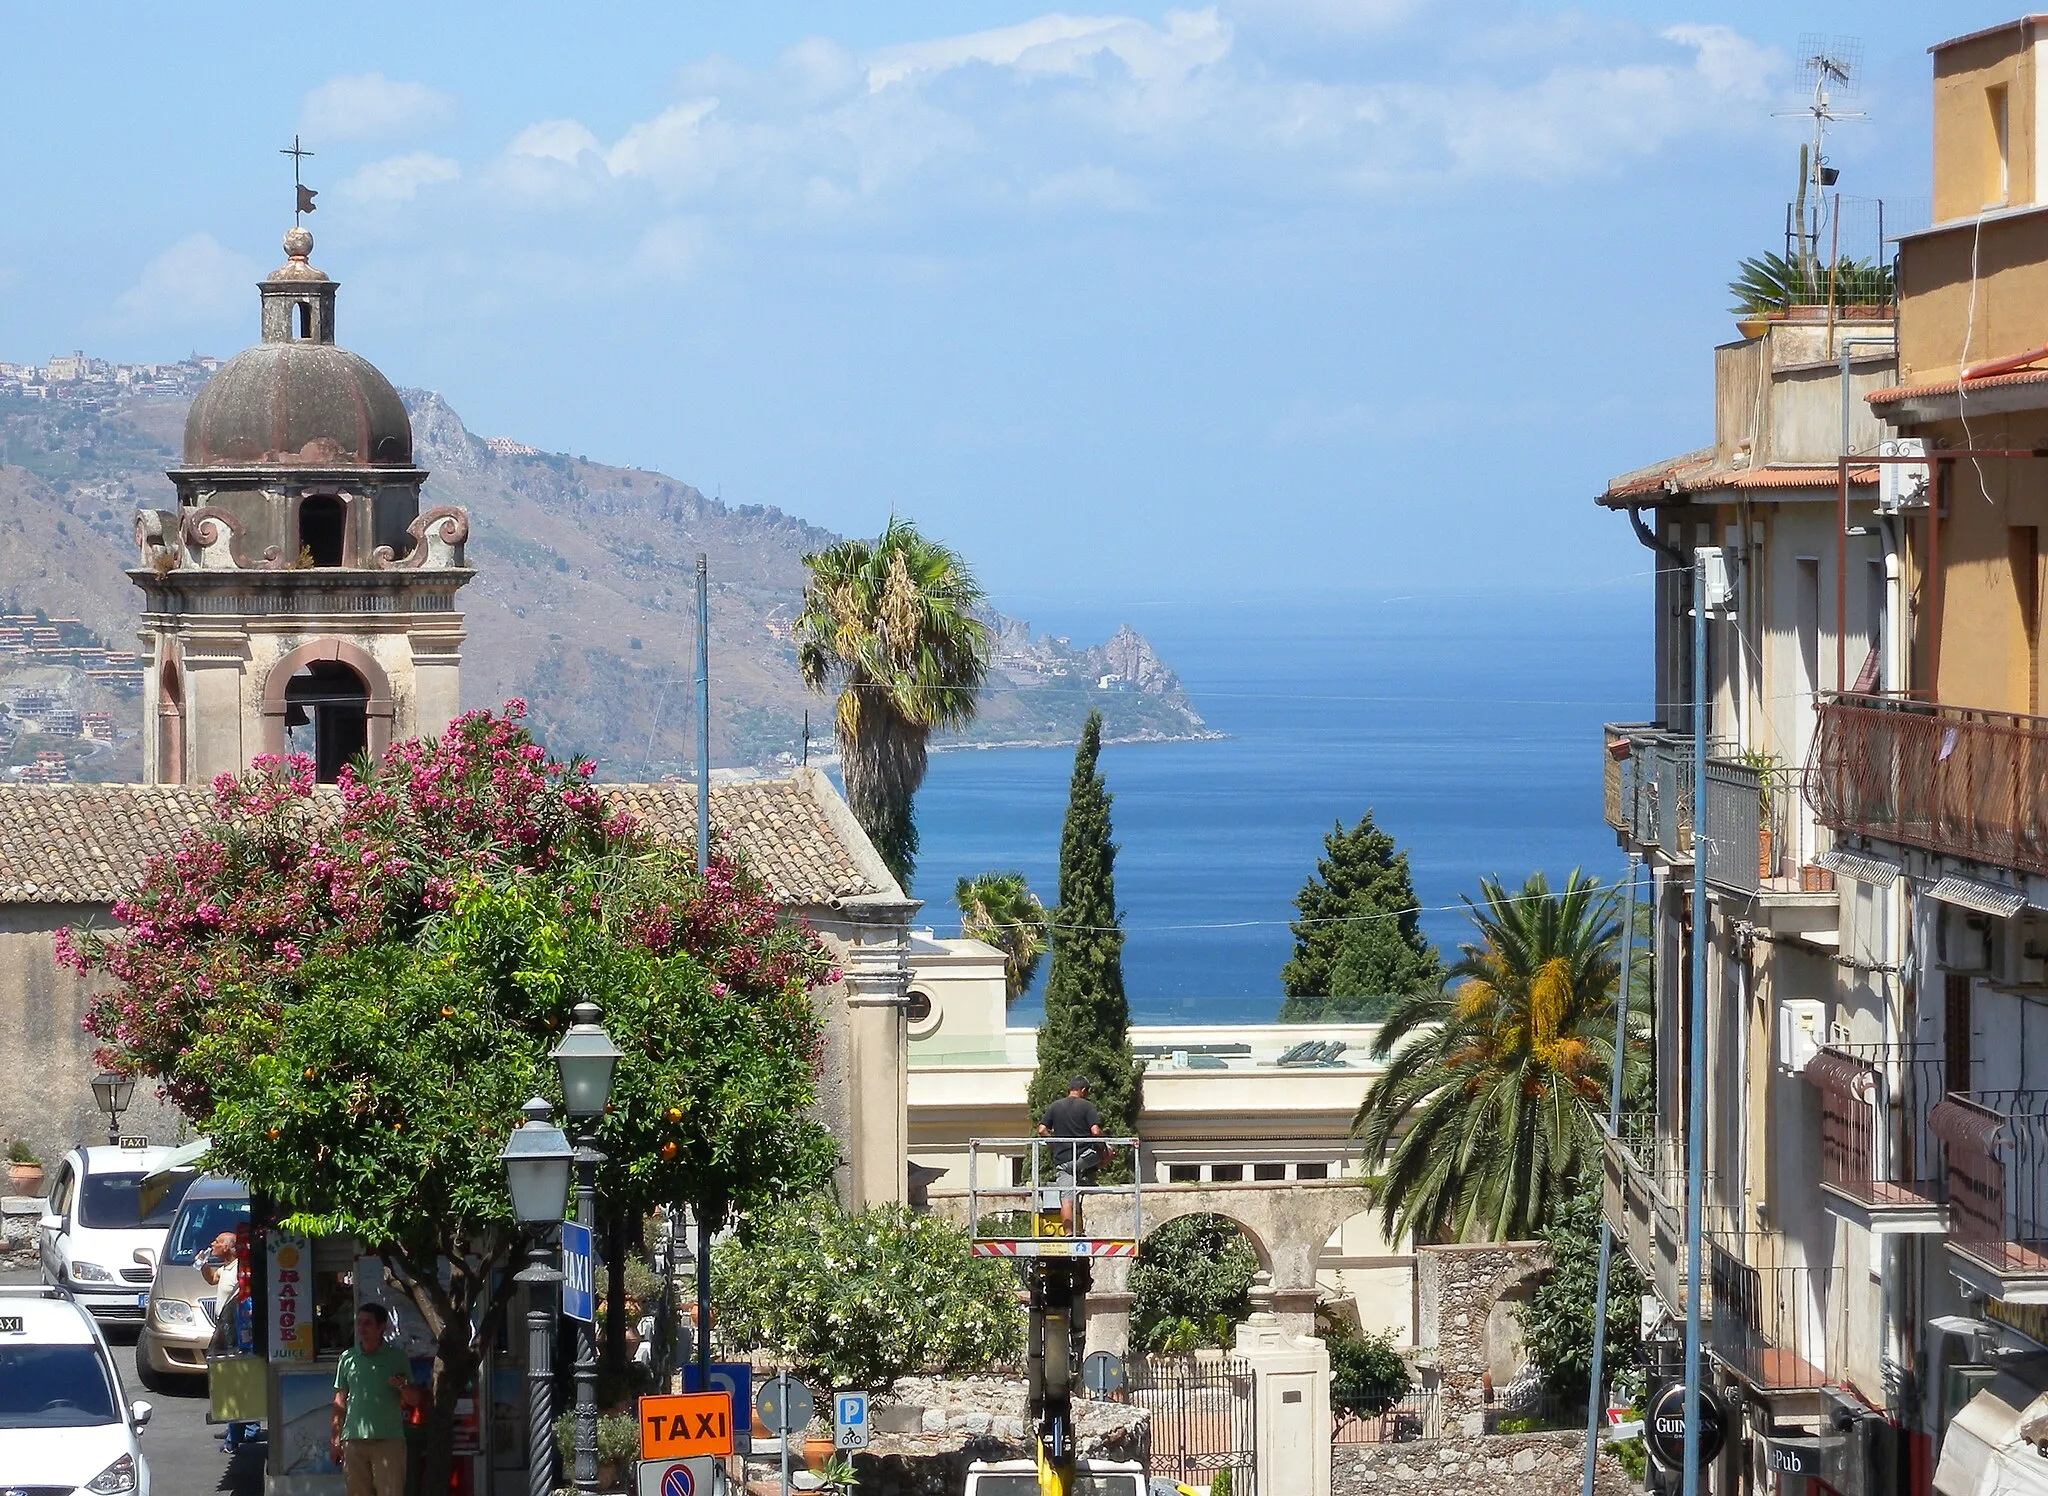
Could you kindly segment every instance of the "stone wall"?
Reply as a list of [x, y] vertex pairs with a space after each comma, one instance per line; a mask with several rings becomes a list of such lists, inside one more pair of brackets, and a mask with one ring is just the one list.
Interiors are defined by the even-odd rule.
[[[1331, 1496], [1497, 1496], [1578, 1496], [1583, 1475], [1584, 1435], [1575, 1431], [1453, 1439], [1429, 1443], [1339, 1445], [1334, 1451]], [[1596, 1467], [1595, 1496], [1634, 1496], [1638, 1489], [1617, 1460], [1603, 1453]]]
[[1429, 1246], [1417, 1247], [1418, 1330], [1426, 1381], [1432, 1377], [1441, 1390], [1445, 1429], [1468, 1437], [1483, 1434], [1492, 1347], [1489, 1334], [1490, 1311], [1503, 1294], [1549, 1268], [1548, 1249], [1539, 1242]]

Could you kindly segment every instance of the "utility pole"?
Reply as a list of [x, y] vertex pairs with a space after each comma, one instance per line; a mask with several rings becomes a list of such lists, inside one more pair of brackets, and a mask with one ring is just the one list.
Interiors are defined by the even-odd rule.
[[1689, 1036], [1686, 1238], [1686, 1296], [1683, 1496], [1699, 1496], [1702, 1351], [1702, 1229], [1707, 1100], [1706, 1095], [1707, 868], [1706, 763], [1711, 691], [1707, 673], [1707, 630], [1710, 560], [1721, 562], [1720, 553], [1709, 546], [1695, 550], [1693, 629], [1694, 690], [1692, 819], [1691, 1004]]
[[[710, 695], [708, 653], [708, 553], [699, 552], [696, 559], [697, 639], [696, 675], [698, 728], [696, 864], [700, 879], [708, 878], [711, 829], [710, 810]], [[710, 1390], [711, 1276], [710, 1254], [712, 1230], [707, 1203], [697, 1202], [697, 1255], [696, 1274], [697, 1304], [695, 1344], [701, 1389]]]
[[[1594, 1496], [1604, 1370], [1604, 1346], [1613, 1235], [1603, 1213], [1596, 1283], [1596, 1308], [1590, 1376], [1587, 1441], [1582, 1478], [1582, 1496]], [[1628, 862], [1624, 922], [1624, 951], [1616, 997], [1615, 1037], [1611, 1063], [1608, 1134], [1618, 1139], [1634, 951], [1635, 900], [1640, 853], [1631, 852]]]

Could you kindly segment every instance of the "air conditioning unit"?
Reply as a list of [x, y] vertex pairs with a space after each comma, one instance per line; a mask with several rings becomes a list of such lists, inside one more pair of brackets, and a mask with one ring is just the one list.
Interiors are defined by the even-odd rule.
[[[1885, 462], [1878, 466], [1878, 494], [1877, 507], [1880, 513], [1895, 514], [1903, 511], [1924, 509], [1929, 503], [1932, 490], [1932, 466], [1924, 462]], [[1924, 458], [1927, 452], [1926, 441], [1920, 438], [1898, 438], [1879, 443], [1878, 456], [1888, 458]]]
[[1736, 599], [1735, 568], [1729, 550], [1718, 547], [1701, 547], [1696, 552], [1703, 574], [1703, 602], [1710, 613], [1725, 613], [1734, 609]]
[[1820, 1000], [1787, 998], [1779, 1002], [1777, 1020], [1777, 1063], [1780, 1069], [1795, 1074], [1802, 1072], [1822, 1046], [1826, 1031], [1825, 1004]]

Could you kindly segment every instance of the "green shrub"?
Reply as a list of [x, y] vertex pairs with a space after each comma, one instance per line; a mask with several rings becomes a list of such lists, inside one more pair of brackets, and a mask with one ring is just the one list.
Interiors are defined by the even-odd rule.
[[40, 1160], [28, 1140], [16, 1138], [10, 1142], [7, 1152], [7, 1161], [11, 1164], [40, 1164]]
[[1232, 1471], [1226, 1467], [1217, 1472], [1212, 1480], [1209, 1490], [1210, 1496], [1230, 1496], [1233, 1488]]
[[1168, 1336], [1186, 1337], [1182, 1325], [1194, 1327], [1196, 1345], [1226, 1343], [1232, 1326], [1249, 1316], [1249, 1292], [1259, 1265], [1254, 1252], [1237, 1227], [1219, 1215], [1197, 1215], [1170, 1220], [1151, 1234], [1139, 1249], [1128, 1283], [1132, 1294], [1131, 1332], [1136, 1343], [1148, 1350], [1166, 1354]]
[[650, 1264], [637, 1257], [629, 1256], [622, 1267], [625, 1293], [645, 1309], [653, 1305], [660, 1296], [662, 1283]]
[[[597, 1451], [600, 1462], [624, 1468], [640, 1457], [640, 1434], [638, 1417], [632, 1413], [600, 1414], [597, 1425]], [[557, 1449], [566, 1471], [574, 1464], [575, 1415], [572, 1411], [558, 1416], [553, 1426]]]
[[1611, 1442], [1606, 1448], [1617, 1459], [1632, 1480], [1640, 1484], [1645, 1480], [1647, 1469], [1647, 1455], [1643, 1440], [1638, 1438]]
[[886, 1391], [899, 1377], [918, 1372], [975, 1372], [1014, 1362], [1022, 1354], [1023, 1316], [1017, 1302], [1018, 1278], [1011, 1262], [973, 1256], [966, 1234], [947, 1222], [890, 1205], [847, 1214], [823, 1198], [765, 1209], [744, 1218], [739, 1235], [714, 1249], [715, 1307], [720, 1338], [736, 1352], [765, 1348], [824, 1385]]
[[1407, 1396], [1412, 1384], [1406, 1365], [1392, 1345], [1390, 1335], [1360, 1335], [1349, 1333], [1326, 1339], [1331, 1361], [1333, 1407], [1360, 1417], [1378, 1417]]

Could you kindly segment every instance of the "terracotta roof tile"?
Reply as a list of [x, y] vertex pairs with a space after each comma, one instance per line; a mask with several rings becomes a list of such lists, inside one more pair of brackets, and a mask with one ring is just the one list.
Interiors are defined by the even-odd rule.
[[[1748, 491], [1835, 486], [1838, 469], [1832, 464], [1775, 465], [1758, 468], [1715, 466], [1709, 453], [1695, 453], [1613, 479], [1597, 501], [1605, 506], [1620, 507], [1662, 495], [1679, 496], [1704, 495], [1725, 491]], [[1877, 480], [1876, 468], [1852, 468], [1849, 476], [1852, 485], [1873, 485]]]
[[[1964, 386], [1956, 378], [1908, 385], [1893, 386], [1875, 391], [1865, 397], [1869, 404], [1879, 408], [1910, 399], [1958, 395]], [[1967, 380], [1967, 390], [1972, 391], [2044, 383], [2048, 383], [2048, 369], [2028, 369]]]
[[[74, 784], [54, 786], [0, 785], [0, 903], [108, 903], [138, 885], [148, 858], [173, 852], [184, 833], [210, 819], [210, 791], [191, 787]], [[837, 795], [821, 776], [811, 772], [787, 778], [732, 782], [713, 786], [713, 829], [731, 838], [754, 870], [786, 904], [809, 905], [864, 895], [901, 896], [879, 871], [875, 854], [844, 814], [833, 816], [821, 797]], [[695, 794], [693, 786], [663, 783], [599, 786], [659, 839], [695, 849]]]

